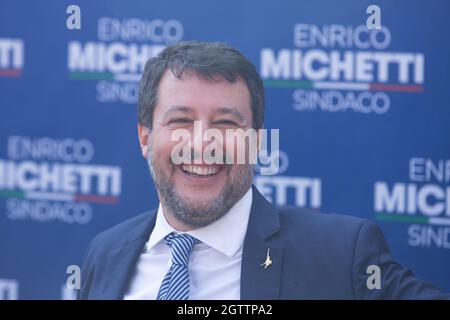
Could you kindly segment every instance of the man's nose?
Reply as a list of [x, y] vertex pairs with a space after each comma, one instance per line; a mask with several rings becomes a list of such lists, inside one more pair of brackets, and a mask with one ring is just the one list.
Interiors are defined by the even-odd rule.
[[193, 143], [194, 150], [199, 151], [201, 152], [203, 148], [203, 134], [205, 130], [206, 125], [205, 125], [204, 121], [198, 120], [194, 122], [193, 139], [192, 143]]
[[203, 151], [207, 144], [208, 143], [204, 141], [204, 135], [206, 131], [210, 128], [210, 126], [208, 122], [203, 120], [198, 120], [194, 122], [193, 139], [192, 143], [193, 145], [193, 155], [192, 155], [195, 162], [195, 163], [199, 164], [203, 162]]

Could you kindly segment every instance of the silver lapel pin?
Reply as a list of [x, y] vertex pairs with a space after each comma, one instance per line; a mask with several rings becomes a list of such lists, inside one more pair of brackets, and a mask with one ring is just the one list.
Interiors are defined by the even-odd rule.
[[272, 261], [270, 255], [270, 248], [268, 248], [267, 253], [266, 259], [264, 263], [263, 263], [259, 266], [264, 266], [264, 269], [266, 269], [270, 266], [272, 265]]

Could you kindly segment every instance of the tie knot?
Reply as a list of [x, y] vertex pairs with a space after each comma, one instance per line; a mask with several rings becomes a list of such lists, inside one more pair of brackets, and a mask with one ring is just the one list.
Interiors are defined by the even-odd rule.
[[167, 245], [171, 247], [172, 259], [172, 263], [175, 264], [183, 265], [187, 266], [189, 261], [189, 257], [191, 252], [194, 245], [200, 242], [199, 240], [187, 234], [182, 234], [172, 233], [165, 237], [165, 241]]

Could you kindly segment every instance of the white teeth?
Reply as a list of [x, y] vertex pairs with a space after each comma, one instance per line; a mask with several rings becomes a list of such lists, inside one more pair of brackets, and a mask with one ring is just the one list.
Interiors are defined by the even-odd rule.
[[182, 170], [186, 172], [191, 173], [198, 175], [204, 175], [202, 176], [209, 175], [213, 175], [217, 173], [219, 169], [217, 167], [213, 167], [205, 168], [200, 166], [190, 165], [182, 165]]

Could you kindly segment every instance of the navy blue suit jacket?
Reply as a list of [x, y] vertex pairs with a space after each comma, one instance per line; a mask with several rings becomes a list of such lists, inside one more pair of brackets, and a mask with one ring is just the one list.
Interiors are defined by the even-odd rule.
[[[241, 299], [428, 299], [449, 298], [433, 286], [414, 277], [411, 272], [399, 265], [391, 256], [385, 240], [378, 226], [370, 221], [354, 217], [332, 214], [322, 214], [299, 209], [278, 209], [273, 206], [253, 187], [253, 199], [247, 232], [244, 242], [241, 269]], [[99, 234], [91, 243], [88, 249], [82, 271], [82, 285], [78, 298], [83, 299], [122, 299], [135, 269], [138, 259], [155, 223], [157, 209], [135, 217]], [[366, 272], [369, 265], [376, 265], [380, 267], [381, 289], [367, 289], [367, 279], [371, 275]], [[260, 265], [265, 261], [268, 248], [273, 262], [271, 266], [265, 269]]]

